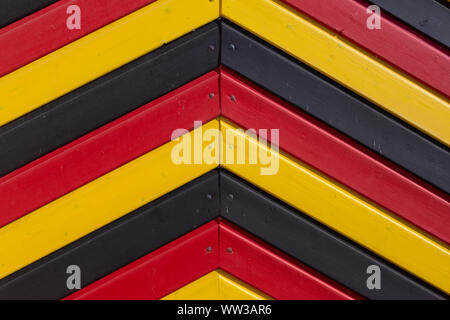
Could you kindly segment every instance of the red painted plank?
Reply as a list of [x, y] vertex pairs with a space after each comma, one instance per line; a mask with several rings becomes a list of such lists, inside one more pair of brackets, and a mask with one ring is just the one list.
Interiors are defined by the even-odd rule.
[[307, 15], [379, 57], [445, 95], [450, 96], [449, 76], [450, 72], [450, 59], [449, 50], [438, 45], [382, 12], [381, 17], [381, 29], [369, 30], [366, 25], [367, 19], [370, 15], [365, 11], [370, 4], [361, 0], [281, 0], [287, 4]]
[[204, 275], [218, 268], [219, 247], [218, 242], [218, 224], [215, 220], [205, 225], [116, 271], [73, 294], [69, 296], [64, 300], [154, 300], [159, 299]]
[[222, 114], [244, 128], [262, 129], [280, 128], [280, 148], [387, 209], [429, 233], [450, 244], [450, 197], [442, 192], [429, 185], [402, 169], [356, 143], [350, 139], [268, 93], [258, 88], [249, 82], [236, 76], [229, 71], [223, 70], [221, 78], [222, 101], [221, 102]]
[[[96, 30], [142, 7], [155, 1], [155, 0], [76, 0], [62, 0], [8, 26], [4, 28], [0, 29], [0, 45], [2, 53], [0, 57], [0, 77], [51, 52]], [[81, 13], [81, 29], [77, 29], [69, 30], [66, 25], [67, 18], [71, 15], [67, 13], [67, 8], [72, 5], [76, 5], [80, 7]]]
[[220, 226], [220, 268], [260, 290], [279, 300], [350, 300], [361, 299], [363, 298], [294, 259], [271, 247], [227, 222], [221, 221]]
[[[213, 221], [114, 272], [67, 297], [66, 300], [100, 300], [131, 299], [142, 300], [159, 299], [183, 286], [212, 271], [221, 268], [236, 277], [278, 299], [361, 299], [361, 297], [297, 261], [270, 247], [225, 221]], [[228, 252], [228, 248], [232, 248], [232, 252]]]
[[[170, 93], [76, 140], [71, 143], [48, 154], [5, 176], [0, 179], [0, 227], [5, 225], [81, 186], [171, 140], [172, 131], [179, 128], [193, 129], [195, 119], [206, 122], [219, 116], [219, 76], [217, 72], [213, 71]], [[215, 93], [215, 97], [210, 97], [210, 93]]]

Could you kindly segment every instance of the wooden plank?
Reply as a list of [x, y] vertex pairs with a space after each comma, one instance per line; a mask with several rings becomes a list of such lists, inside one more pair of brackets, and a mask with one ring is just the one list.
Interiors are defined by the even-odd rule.
[[[214, 170], [156, 200], [149, 203], [129, 214], [33, 263], [18, 271], [0, 280], [0, 299], [52, 300], [61, 299], [71, 294], [73, 299], [112, 298], [120, 293], [109, 287], [103, 277], [110, 279], [108, 275], [142, 257], [148, 254], [155, 258], [160, 253], [164, 256], [164, 248], [156, 253], [150, 253], [174, 240], [219, 216], [220, 211], [218, 173]], [[149, 295], [154, 298], [160, 298], [196, 278], [191, 278], [171, 289], [168, 282], [175, 277], [171, 276], [167, 278], [152, 278], [152, 283], [147, 287]], [[66, 272], [69, 265], [77, 265], [81, 271], [81, 291], [74, 292], [68, 288], [66, 282], [69, 276]], [[124, 291], [122, 296], [131, 298], [136, 293]], [[197, 278], [218, 267], [216, 262], [212, 269], [197, 275]], [[115, 279], [111, 286], [116, 287], [117, 283], [124, 280]], [[173, 266], [187, 265], [190, 260]], [[167, 284], [168, 291], [164, 291], [164, 280]], [[215, 238], [217, 243], [217, 226], [215, 226]], [[127, 280], [123, 287], [127, 287], [131, 282]], [[163, 272], [168, 268], [161, 266]], [[127, 278], [122, 275], [120, 279]]]
[[[225, 142], [223, 148], [223, 155], [229, 148], [236, 153], [245, 154], [247, 165], [228, 160], [221, 166], [240, 176], [295, 208], [304, 212], [313, 218], [422, 279], [447, 293], [450, 293], [450, 252], [448, 246], [424, 234], [411, 225], [387, 211], [375, 205], [366, 199], [297, 160], [269, 149], [252, 137], [245, 134], [243, 130], [240, 130], [234, 125], [224, 120], [220, 122], [222, 133], [225, 129], [238, 138]], [[276, 172], [261, 174], [261, 169], [269, 166], [259, 163], [255, 165], [249, 165], [249, 150], [256, 150], [261, 154], [267, 154]]]
[[[146, 5], [156, 0], [130, 0], [126, 1], [114, 0], [98, 0], [94, 1], [86, 0], [60, 0], [54, 4], [20, 20], [13, 24], [0, 30], [0, 45], [2, 52], [0, 67], [0, 77], [70, 43]], [[67, 20], [72, 14], [67, 13], [69, 7], [77, 5], [80, 9], [81, 24], [79, 29], [69, 29], [67, 26]], [[2, 1], [0, 5], [4, 5], [6, 1]], [[5, 12], [0, 9], [1, 13]]]
[[[407, 273], [373, 253], [365, 249], [307, 216], [303, 213], [285, 204], [230, 173], [225, 170], [221, 170], [220, 179], [222, 210], [222, 217], [248, 231], [264, 241], [274, 246], [329, 278], [370, 299], [379, 300], [416, 300], [445, 299], [446, 295]], [[380, 267], [381, 283], [381, 290], [370, 290], [367, 286], [367, 268], [372, 265]]]
[[372, 104], [342, 87], [338, 84], [312, 70], [305, 65], [243, 31], [231, 23], [222, 23], [222, 40], [224, 44], [222, 50], [222, 63], [237, 72], [292, 104], [350, 137], [377, 153], [417, 175], [421, 178], [449, 193], [450, 193], [450, 153], [448, 148], [422, 135], [412, 128], [377, 108]]
[[164, 297], [162, 300], [270, 300], [271, 298], [230, 275], [220, 270], [212, 272], [193, 282]]
[[[219, 268], [277, 299], [295, 298], [300, 299], [354, 299], [360, 297], [314, 271], [244, 233], [230, 224], [220, 220], [216, 226], [214, 235], [203, 237], [198, 236], [199, 231], [207, 227], [202, 227], [186, 236], [124, 267], [68, 297], [68, 299], [155, 299], [160, 298], [162, 290], [158, 288], [168, 278], [168, 287], [173, 288], [173, 280], [179, 285], [181, 279], [193, 279], [205, 274], [213, 269]], [[268, 282], [266, 274], [272, 274]]]
[[312, 18], [329, 28], [367, 50], [373, 54], [412, 76], [434, 89], [449, 97], [450, 93], [450, 87], [441, 79], [446, 79], [450, 73], [450, 58], [449, 51], [429, 41], [424, 37], [419, 35], [400, 22], [393, 19], [382, 13], [380, 17], [381, 28], [369, 30], [367, 26], [367, 21], [370, 16], [366, 11], [370, 4], [364, 1], [356, 0], [282, 0], [282, 1]]
[[130, 161], [170, 141], [173, 130], [180, 128], [192, 129], [196, 120], [206, 122], [219, 116], [219, 75], [213, 71], [158, 99], [149, 103], [126, 115], [96, 130], [5, 176], [0, 179], [0, 227], [5, 225], [42, 206]]
[[0, 3], [0, 29], [36, 11], [45, 8], [58, 0], [2, 0]]
[[[356, 245], [332, 232], [298, 212], [281, 204], [226, 172], [221, 171], [220, 191], [218, 173], [213, 171], [162, 197], [5, 278], [0, 281], [0, 299], [59, 299], [71, 293], [66, 286], [67, 275], [65, 271], [68, 265], [77, 264], [82, 270], [82, 290], [72, 295], [67, 299], [155, 299], [163, 295], [159, 290], [150, 289], [155, 281], [157, 288], [162, 284], [153, 278], [154, 270], [170, 270], [174, 272], [186, 263], [173, 263], [171, 268], [155, 268], [155, 263], [174, 260], [156, 258], [157, 254], [151, 251], [200, 225], [218, 217], [220, 212], [223, 216], [286, 252], [297, 260], [289, 257], [225, 221], [220, 221], [220, 235], [217, 228], [215, 238], [220, 240], [220, 259], [211, 268], [221, 268], [276, 299], [354, 299], [359, 297], [327, 277], [331, 277], [373, 299], [442, 299], [443, 295], [429, 288], [418, 280]], [[371, 291], [367, 289], [365, 267], [374, 264], [381, 268], [382, 290]], [[186, 274], [195, 269], [196, 259], [188, 260], [193, 263], [181, 277], [193, 280]], [[157, 277], [163, 279], [178, 278], [178, 273], [172, 276]], [[201, 250], [202, 254], [211, 245], [204, 243]], [[302, 262], [306, 263], [318, 271], [305, 266]], [[219, 210], [219, 193], [221, 198], [221, 209]], [[196, 266], [205, 273], [204, 266]], [[269, 281], [266, 273], [272, 273]], [[318, 248], [310, 243], [321, 244]], [[203, 275], [194, 272], [197, 277]]]
[[[279, 143], [281, 149], [357, 192], [443, 241], [450, 244], [450, 197], [446, 194], [417, 179], [409, 173], [396, 166], [311, 117], [289, 104], [257, 87], [248, 81], [223, 68], [221, 75], [221, 105], [222, 115], [236, 123], [245, 129], [257, 129], [279, 128], [280, 132]], [[270, 136], [262, 138], [270, 140]]]
[[[172, 160], [172, 150], [179, 142], [172, 141], [132, 161], [40, 208], [0, 229], [0, 279], [12, 273], [119, 218], [149, 202], [169, 192], [217, 167], [214, 163], [210, 164], [204, 163], [196, 165], [183, 164], [177, 165]], [[186, 134], [191, 138], [202, 131], [210, 129], [219, 130], [219, 123], [216, 119]], [[203, 141], [201, 148], [205, 148], [211, 143]]]
[[189, 0], [160, 0], [153, 3], [124, 17], [25, 66], [1, 78], [0, 83], [0, 125], [3, 125], [109, 72], [173, 40], [218, 18], [219, 14], [219, 1]]
[[450, 117], [450, 104], [449, 100], [430, 91], [421, 84], [413, 80], [387, 65], [381, 62], [368, 53], [362, 51], [349, 42], [339, 38], [335, 34], [290, 8], [271, 0], [223, 0], [222, 7], [222, 15], [267, 41], [323, 73], [328, 77], [351, 89], [396, 116], [448, 146], [450, 145], [450, 127], [447, 122]]
[[361, 299], [361, 297], [301, 263], [293, 259], [240, 230], [226, 221], [221, 221], [219, 226], [220, 232], [220, 268], [238, 278], [243, 280], [250, 285], [268, 294], [275, 299], [280, 300], [352, 300]]
[[450, 47], [450, 35], [448, 31], [450, 28], [450, 11], [448, 7], [448, 2], [446, 7], [441, 4], [434, 1], [426, 0], [416, 0], [412, 1], [406, 0], [398, 0], [394, 1], [384, 0], [369, 0], [373, 3], [380, 6], [384, 10], [388, 12], [429, 37], [447, 47]]
[[117, 70], [68, 94], [29, 114], [0, 128], [0, 175], [11, 171], [70, 142], [95, 129], [161, 96], [219, 66], [219, 54], [218, 49], [210, 50], [210, 46], [219, 47], [219, 31], [217, 23], [212, 23], [196, 31]]
[[182, 237], [114, 272], [98, 281], [69, 296], [65, 300], [151, 300], [160, 299], [210, 272], [217, 270], [219, 249], [218, 238], [218, 224], [215, 220]]

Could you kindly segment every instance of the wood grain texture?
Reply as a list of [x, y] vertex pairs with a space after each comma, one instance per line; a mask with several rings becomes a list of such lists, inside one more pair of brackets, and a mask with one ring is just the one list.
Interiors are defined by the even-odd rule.
[[[231, 72], [223, 69], [221, 75], [221, 88], [222, 96], [221, 103], [222, 115], [246, 129], [259, 129], [279, 128], [280, 132], [279, 143], [280, 148], [296, 158], [304, 162], [362, 195], [448, 244], [450, 240], [450, 197], [439, 190], [423, 182], [404, 170], [363, 147], [298, 109]], [[270, 140], [270, 136], [262, 137]], [[235, 99], [229, 99], [232, 95]]]
[[[101, 176], [146, 153], [170, 141], [173, 130], [180, 128], [192, 129], [196, 120], [206, 122], [219, 116], [219, 75], [215, 72], [211, 72], [174, 91], [169, 94], [149, 103], [126, 115], [96, 130], [5, 176], [0, 178], [0, 227], [1, 227]], [[215, 93], [215, 97], [209, 98], [211, 93]]]
[[223, 0], [222, 9], [222, 15], [253, 33], [328, 76], [330, 78], [351, 89], [396, 116], [448, 146], [450, 145], [450, 127], [447, 122], [450, 117], [450, 105], [449, 100], [428, 90], [421, 84], [411, 79], [345, 40], [338, 38], [336, 34], [288, 7], [271, 0]]
[[300, 11], [353, 42], [420, 81], [450, 98], [450, 87], [444, 79], [448, 79], [450, 72], [450, 55], [447, 49], [435, 44], [412, 30], [400, 22], [382, 13], [380, 19], [381, 29], [368, 30], [366, 23], [369, 16], [367, 9], [371, 4], [367, 2], [358, 0], [281, 0], [285, 3]]
[[219, 1], [189, 0], [161, 0], [153, 3], [141, 9], [55, 51], [5, 76], [0, 79], [0, 125], [3, 125], [63, 95], [135, 59], [177, 38], [218, 18], [219, 14]]
[[250, 150], [257, 150], [263, 154], [268, 151], [273, 163], [278, 162], [278, 169], [275, 175], [261, 174], [261, 168], [269, 166], [260, 164], [254, 165], [246, 165], [235, 162], [221, 165], [226, 169], [240, 176], [276, 197], [312, 217], [322, 223], [413, 274], [446, 292], [450, 293], [450, 252], [448, 246], [431, 238], [386, 210], [379, 207], [299, 161], [281, 153], [277, 153], [238, 130], [236, 126], [226, 121], [221, 121], [221, 130], [230, 130], [238, 138], [224, 145], [223, 153], [230, 149], [246, 155], [247, 163]]
[[[86, 0], [60, 0], [54, 4], [36, 12], [0, 30], [0, 46], [2, 49], [2, 54], [0, 58], [0, 77], [52, 52], [132, 12], [142, 7], [155, 1], [156, 0], [131, 0], [127, 1], [113, 0], [98, 0], [94, 1]], [[82, 23], [79, 29], [67, 29], [66, 22], [70, 16], [67, 12], [67, 8], [74, 5], [78, 6], [81, 11], [81, 18]], [[1, 1], [2, 5], [6, 1]]]
[[[0, 229], [0, 279], [4, 277], [111, 222], [215, 168], [218, 165], [205, 163], [193, 166], [188, 164], [176, 165], [172, 160], [172, 150], [178, 142], [172, 141], [118, 168], [15, 221]], [[214, 129], [219, 131], [219, 123], [216, 119], [187, 134], [192, 135], [200, 130]], [[204, 142], [203, 149], [209, 144]]]

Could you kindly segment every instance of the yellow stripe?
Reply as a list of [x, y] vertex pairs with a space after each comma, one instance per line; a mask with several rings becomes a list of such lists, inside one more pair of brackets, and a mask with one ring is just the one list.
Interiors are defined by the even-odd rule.
[[[171, 157], [172, 149], [180, 142], [172, 141], [142, 156], [107, 174], [11, 223], [0, 229], [0, 279], [101, 227], [113, 221], [213, 169], [217, 164], [205, 164], [191, 165], [187, 164], [175, 165]], [[214, 129], [219, 130], [219, 120], [214, 120], [191, 132], [186, 134], [192, 137], [200, 130]], [[209, 144], [203, 143], [204, 148]]]
[[241, 281], [221, 270], [216, 270], [189, 284], [183, 287], [163, 298], [162, 300], [269, 300], [271, 298]]
[[[448, 246], [434, 239], [359, 195], [295, 159], [270, 151], [268, 155], [279, 161], [276, 175], [262, 175], [260, 170], [270, 165], [255, 165], [249, 164], [248, 150], [255, 150], [259, 155], [263, 151], [268, 153], [267, 147], [246, 135], [229, 122], [222, 120], [220, 124], [223, 138], [227, 138], [228, 131], [247, 141], [243, 146], [227, 139], [222, 148], [222, 166], [339, 232], [448, 293], [450, 292], [450, 255]], [[174, 141], [160, 147], [137, 159], [46, 205], [0, 229], [0, 278], [4, 277], [159, 197], [209, 171], [217, 164], [175, 165], [171, 158], [172, 149], [180, 143]], [[208, 129], [219, 129], [219, 120], [214, 120], [185, 136], [195, 141], [196, 137], [208, 137]], [[238, 153], [246, 152], [246, 164], [233, 164], [228, 157], [231, 152]], [[201, 150], [211, 152], [210, 142], [203, 142]], [[191, 159], [195, 159], [195, 142], [191, 147]]]
[[82, 38], [31, 63], [5, 76], [0, 79], [0, 125], [7, 123], [67, 93], [139, 57], [219, 17], [219, 0], [159, 0]]
[[[450, 105], [449, 100], [439, 95], [416, 81], [411, 79], [347, 41], [317, 23], [288, 7], [271, 0], [222, 0], [222, 15], [297, 58], [351, 89], [404, 120], [444, 143], [450, 146]], [[450, 83], [450, 79], [441, 79]]]
[[[450, 292], [450, 256], [449, 247], [431, 238], [412, 226], [385, 210], [371, 203], [366, 199], [325, 176], [299, 161], [269, 150], [255, 139], [245, 135], [242, 130], [238, 131], [236, 126], [222, 119], [221, 124], [222, 134], [225, 138], [225, 130], [233, 130], [242, 142], [246, 137], [247, 142], [239, 144], [237, 140], [225, 140], [223, 152], [224, 157], [222, 166], [270, 193], [276, 197], [304, 212], [319, 221], [389, 260], [448, 293]], [[267, 152], [271, 156], [275, 157], [272, 163], [279, 161], [278, 172], [274, 175], [261, 175], [261, 169], [270, 165], [247, 165], [232, 163], [231, 157], [226, 158], [226, 153], [231, 150], [240, 153], [245, 152], [247, 158], [246, 163], [250, 163], [248, 155], [250, 149], [256, 152]]]

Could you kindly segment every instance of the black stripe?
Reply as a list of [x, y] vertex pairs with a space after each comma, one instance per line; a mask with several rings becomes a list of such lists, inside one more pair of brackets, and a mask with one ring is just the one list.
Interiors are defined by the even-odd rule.
[[299, 108], [338, 130], [374, 151], [450, 194], [450, 154], [448, 148], [426, 136], [403, 122], [342, 86], [275, 48], [228, 22], [223, 22], [222, 29], [222, 64], [228, 67]]
[[384, 10], [417, 30], [448, 48], [450, 47], [450, 12], [447, 1], [446, 6], [435, 1], [427, 0], [371, 0], [369, 1], [379, 6], [382, 10], [382, 16]]
[[441, 4], [450, 9], [450, 1], [448, 0], [434, 0], [432, 1], [436, 1]]
[[4, 27], [35, 12], [44, 8], [58, 1], [56, 0], [0, 0], [0, 28]]
[[0, 280], [0, 299], [60, 299], [72, 293], [66, 286], [67, 277], [66, 270], [69, 265], [78, 265], [81, 269], [82, 287], [99, 279], [193, 230], [205, 223], [218, 217], [220, 213], [218, 171], [213, 171], [148, 204], [65, 247], [8, 276]]
[[[445, 295], [409, 274], [396, 267], [374, 254], [361, 247], [296, 210], [275, 199], [227, 172], [221, 170], [220, 179], [220, 189], [223, 217], [309, 266], [350, 289], [370, 299], [445, 299]], [[369, 265], [378, 265], [381, 270], [381, 290], [368, 290], [366, 283], [368, 276], [366, 270]]]
[[0, 128], [0, 176], [20, 167], [133, 110], [187, 83], [219, 66], [219, 26], [216, 21], [201, 28], [102, 77]]
[[[208, 173], [203, 176], [59, 250], [0, 280], [0, 299], [60, 299], [73, 292], [66, 288], [67, 275], [66, 270], [69, 265], [78, 265], [82, 271], [82, 288], [95, 281], [193, 230], [199, 226], [220, 216], [228, 220], [348, 288], [370, 299], [445, 299], [446, 295], [431, 287], [415, 277], [385, 261], [381, 258], [294, 209], [245, 182], [223, 169], [219, 169]], [[378, 265], [381, 269], [382, 289], [374, 291], [366, 289], [366, 269], [368, 265]]]

